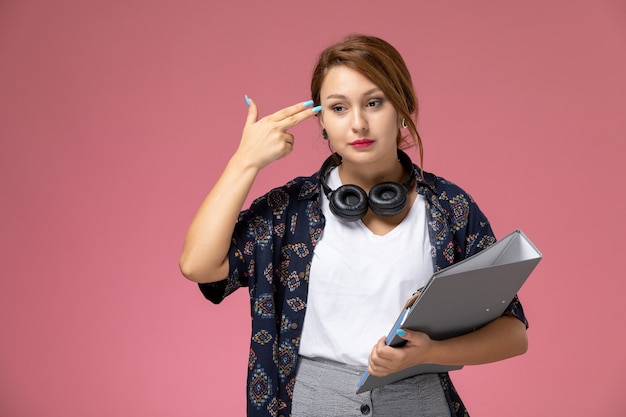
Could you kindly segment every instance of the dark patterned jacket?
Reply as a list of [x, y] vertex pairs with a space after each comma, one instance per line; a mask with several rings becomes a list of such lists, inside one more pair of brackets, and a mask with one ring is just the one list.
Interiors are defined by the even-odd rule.
[[[320, 186], [319, 172], [310, 177], [299, 177], [255, 200], [249, 209], [241, 212], [233, 236], [229, 257], [230, 273], [228, 279], [214, 283], [200, 284], [200, 289], [208, 300], [217, 303], [240, 287], [249, 287], [252, 322], [252, 331], [249, 358], [247, 388], [247, 413], [249, 417], [290, 416], [301, 332], [306, 308], [309, 274], [314, 248], [322, 237], [325, 221], [320, 209]], [[457, 186], [435, 175], [424, 173], [423, 180], [418, 181], [417, 190], [427, 201], [428, 224], [433, 252], [433, 265], [435, 272], [482, 250], [496, 241], [488, 221], [470, 196]], [[468, 416], [467, 412], [447, 373], [441, 373], [440, 379], [453, 416]], [[516, 297], [506, 310], [528, 325], [522, 307]], [[419, 178], [418, 168], [414, 167]]]

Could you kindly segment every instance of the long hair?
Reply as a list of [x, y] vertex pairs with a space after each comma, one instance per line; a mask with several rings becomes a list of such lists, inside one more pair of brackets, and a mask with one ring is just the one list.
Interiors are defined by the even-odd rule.
[[398, 131], [397, 142], [399, 148], [406, 148], [414, 145], [418, 146], [420, 161], [420, 169], [423, 165], [423, 147], [421, 139], [416, 127], [418, 112], [418, 105], [410, 73], [400, 53], [389, 43], [377, 37], [365, 35], [350, 35], [340, 42], [330, 46], [321, 53], [313, 72], [311, 82], [311, 97], [316, 106], [321, 103], [320, 93], [322, 84], [330, 68], [337, 66], [344, 65], [362, 74], [379, 87], [390, 101], [400, 116], [405, 120], [412, 139], [412, 143]]

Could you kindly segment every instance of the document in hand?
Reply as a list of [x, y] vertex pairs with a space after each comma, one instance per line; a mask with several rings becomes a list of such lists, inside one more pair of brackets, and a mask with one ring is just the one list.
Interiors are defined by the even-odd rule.
[[[400, 346], [406, 342], [396, 334], [397, 328], [426, 332], [432, 339], [441, 340], [465, 334], [474, 331], [501, 316], [526, 280], [543, 256], [521, 230], [516, 230], [484, 250], [458, 263], [435, 273], [413, 303], [403, 310], [388, 335], [386, 343], [391, 346]], [[374, 377], [366, 371], [359, 381], [357, 393], [363, 392], [419, 374], [445, 372], [462, 368], [462, 366], [447, 366], [435, 364], [423, 364], [383, 377]]]

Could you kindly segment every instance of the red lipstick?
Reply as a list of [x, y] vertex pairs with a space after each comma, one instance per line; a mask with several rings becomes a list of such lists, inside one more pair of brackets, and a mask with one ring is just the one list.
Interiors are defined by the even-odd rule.
[[364, 148], [368, 147], [374, 143], [374, 141], [370, 139], [362, 138], [364, 139], [359, 139], [354, 141], [350, 143], [350, 145], [356, 148]]

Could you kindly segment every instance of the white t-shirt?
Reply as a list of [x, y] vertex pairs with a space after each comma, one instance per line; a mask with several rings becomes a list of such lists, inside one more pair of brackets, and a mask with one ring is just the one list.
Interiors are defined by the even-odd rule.
[[[308, 299], [299, 354], [311, 358], [323, 358], [358, 366], [367, 366], [370, 352], [380, 337], [387, 335], [406, 301], [415, 291], [425, 285], [433, 272], [433, 264], [430, 241], [426, 221], [426, 203], [423, 196], [418, 195], [405, 219], [395, 228], [383, 236], [373, 234], [362, 221], [344, 222], [331, 213], [327, 197], [322, 196], [322, 208], [326, 221], [322, 238], [316, 246], [311, 266]], [[329, 175], [328, 184], [333, 190], [341, 186], [338, 170], [334, 169]]]

